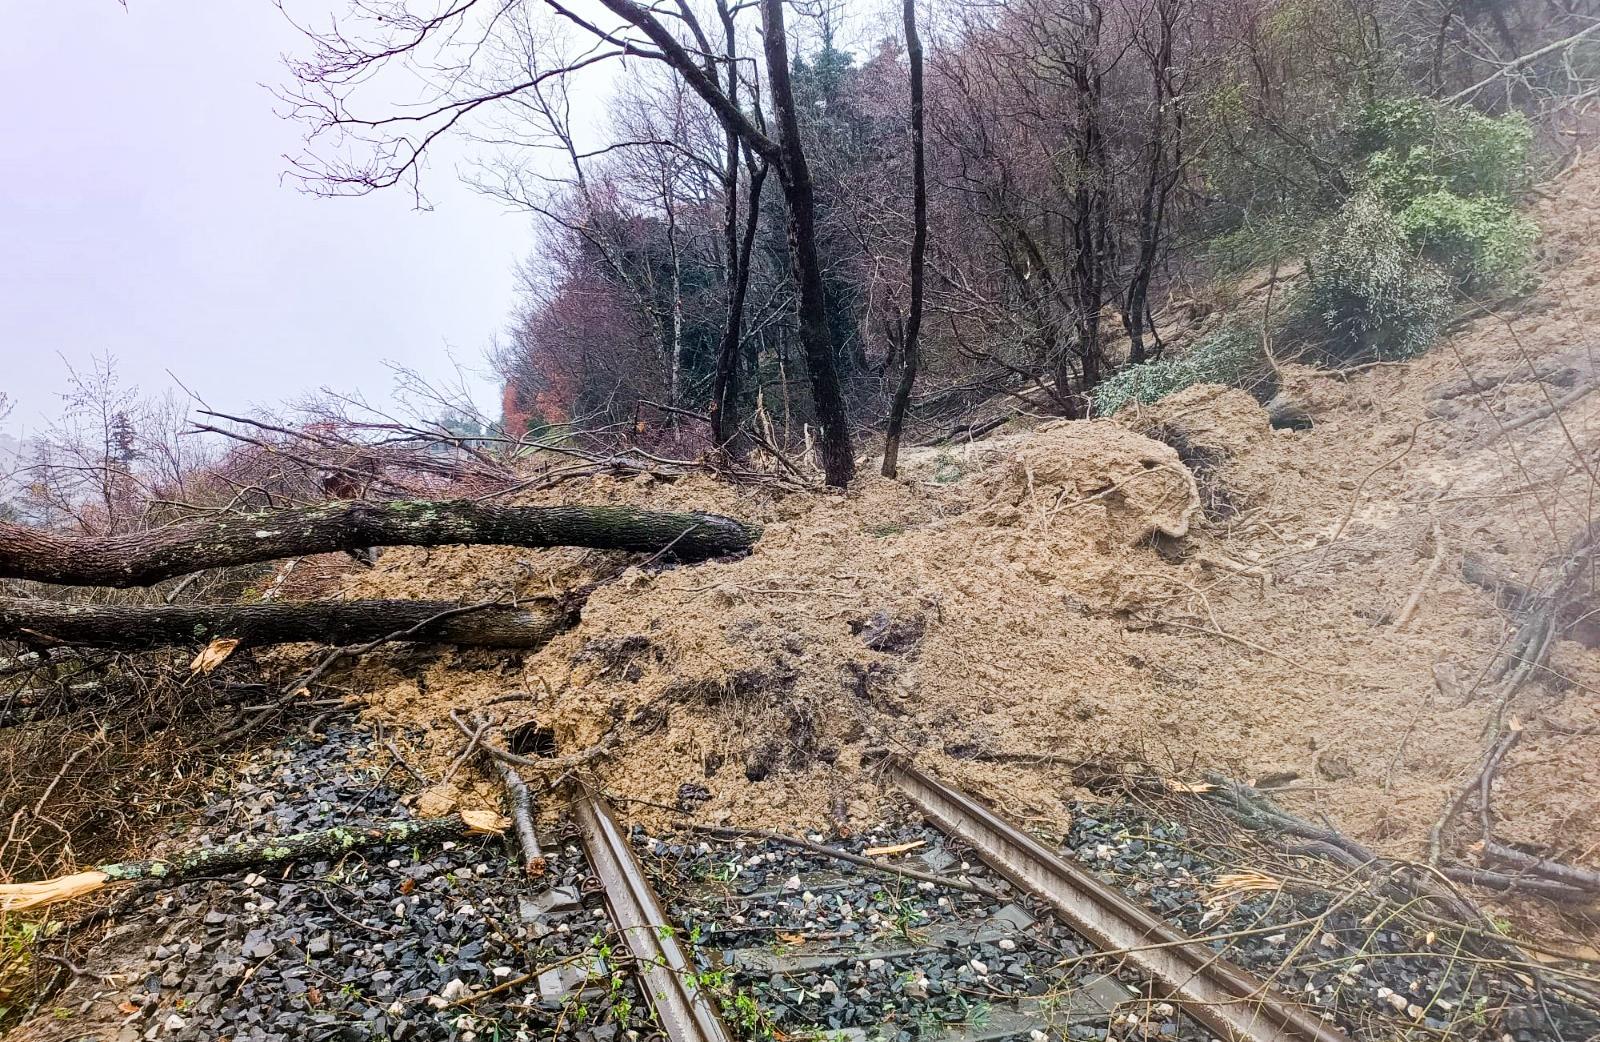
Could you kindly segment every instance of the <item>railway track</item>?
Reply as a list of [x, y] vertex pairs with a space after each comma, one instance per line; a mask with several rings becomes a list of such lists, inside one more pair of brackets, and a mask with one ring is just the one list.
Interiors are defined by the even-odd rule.
[[575, 801], [574, 814], [591, 868], [602, 885], [616, 929], [626, 938], [645, 995], [668, 1042], [732, 1042], [735, 1038], [826, 1039], [830, 1042], [1041, 1042], [1132, 1037], [1239, 1042], [1346, 1042], [1343, 1033], [1040, 844], [978, 802], [894, 758], [882, 767], [910, 813], [893, 829], [855, 840], [855, 861], [842, 861], [816, 842], [704, 829], [678, 842], [626, 834], [602, 798], [585, 792]]

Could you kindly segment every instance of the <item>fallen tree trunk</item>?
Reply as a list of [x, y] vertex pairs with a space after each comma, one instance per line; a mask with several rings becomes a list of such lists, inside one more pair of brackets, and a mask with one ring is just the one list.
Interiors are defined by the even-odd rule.
[[195, 876], [213, 875], [262, 866], [276, 866], [310, 857], [336, 858], [352, 851], [394, 844], [421, 846], [471, 835], [498, 835], [504, 832], [507, 822], [490, 812], [466, 811], [443, 818], [405, 820], [373, 825], [350, 825], [256, 841], [244, 841], [194, 849], [168, 858], [110, 864], [91, 870], [38, 883], [0, 884], [0, 912], [22, 911], [92, 894], [112, 883], [146, 880], [176, 883]]
[[189, 572], [326, 552], [356, 550], [374, 546], [507, 545], [535, 548], [569, 546], [668, 554], [684, 561], [747, 551], [759, 536], [761, 528], [715, 514], [667, 513], [606, 506], [518, 507], [457, 500], [449, 501], [336, 502], [312, 507], [219, 516], [144, 533], [101, 537], [73, 536], [15, 524], [0, 524], [0, 577], [53, 583], [126, 587], [146, 585]]
[[[363, 600], [299, 603], [283, 602], [231, 605], [87, 605], [41, 599], [0, 598], [0, 640], [15, 640], [50, 646], [86, 646], [132, 650], [171, 646], [199, 646], [217, 638], [238, 638], [241, 647], [300, 642], [341, 644], [360, 643], [413, 627], [458, 606], [453, 602], [402, 600]], [[539, 648], [577, 623], [576, 606], [496, 607], [445, 617], [404, 637], [409, 641], [526, 649]]]

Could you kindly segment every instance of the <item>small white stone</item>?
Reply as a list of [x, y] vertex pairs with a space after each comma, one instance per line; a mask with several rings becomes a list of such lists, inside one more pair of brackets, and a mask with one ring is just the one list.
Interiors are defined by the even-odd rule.
[[186, 1026], [187, 1022], [182, 1016], [177, 1013], [171, 1013], [165, 1020], [162, 1025], [164, 1030], [168, 1032], [174, 1032], [180, 1030]]
[[494, 977], [503, 979], [510, 976], [513, 972], [512, 966], [495, 966], [492, 970]]
[[1029, 1035], [1031, 1042], [1048, 1042], [1049, 1037], [1048, 1033], [1036, 1028], [1031, 1030]]
[[798, 891], [801, 887], [801, 882], [798, 875], [794, 875], [785, 881], [784, 888], [789, 891]]
[[874, 971], [880, 970], [886, 965], [886, 961], [881, 958], [875, 958], [868, 961], [867, 966], [869, 970]]
[[986, 964], [979, 960], [974, 959], [969, 962], [968, 966], [977, 974], [981, 976], [988, 974], [989, 970]]
[[997, 946], [1000, 950], [1009, 952], [1015, 950], [1017, 946], [1015, 941], [1008, 938], [1002, 938], [997, 942]]
[[399, 1016], [404, 1014], [405, 1010], [404, 1004], [397, 999], [387, 1008], [386, 1012], [391, 1016]]
[[441, 849], [448, 851], [456, 848], [458, 844], [454, 841], [446, 841], [441, 844]]
[[1271, 944], [1283, 944], [1287, 939], [1287, 933], [1275, 933], [1264, 938], [1265, 942]]
[[387, 862], [387, 867], [391, 869], [396, 869], [401, 866], [401, 862], [397, 859], [392, 859]]
[[1415, 1004], [1409, 1004], [1406, 1010], [1407, 1014], [1413, 1018], [1418, 1019], [1422, 1018], [1426, 1012], [1424, 1008]]
[[919, 889], [925, 891], [931, 891], [935, 889], [935, 887], [933, 883], [926, 881], [918, 882]]
[[404, 901], [397, 901], [394, 907], [394, 915], [398, 918], [403, 918], [406, 913], [406, 906]]
[[1391, 992], [1385, 999], [1397, 1012], [1404, 1012], [1410, 1004], [1408, 999], [1402, 995]]
[[1158, 1016], [1165, 1017], [1172, 1016], [1175, 1012], [1174, 1006], [1169, 1003], [1161, 1002], [1152, 1007], [1153, 1012]]
[[459, 978], [453, 978], [441, 989], [440, 996], [448, 1003], [460, 998], [467, 993], [468, 988], [464, 981]]

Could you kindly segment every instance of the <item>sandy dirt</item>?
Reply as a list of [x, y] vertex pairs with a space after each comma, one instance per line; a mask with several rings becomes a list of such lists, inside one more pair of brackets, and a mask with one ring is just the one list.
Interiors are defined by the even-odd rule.
[[[1144, 760], [1171, 776], [1299, 774], [1287, 805], [1395, 856], [1421, 857], [1441, 808], [1475, 770], [1501, 710], [1479, 683], [1514, 623], [1493, 592], [1462, 577], [1464, 559], [1536, 588], [1593, 516], [1600, 391], [1507, 432], [1516, 418], [1595, 379], [1595, 327], [1600, 321], [1600, 164], [1573, 171], [1533, 213], [1544, 227], [1541, 287], [1528, 299], [1476, 314], [1421, 359], [1338, 374], [1285, 363], [1280, 378], [1315, 420], [1309, 431], [1276, 430], [1246, 393], [1198, 387], [1115, 421], [1059, 422], [946, 450], [913, 450], [896, 482], [868, 476], [846, 495], [735, 488], [697, 477], [576, 482], [528, 502], [610, 502], [719, 511], [762, 522], [766, 533], [747, 559], [644, 572], [617, 555], [571, 550], [391, 549], [374, 570], [345, 576], [345, 595], [480, 598], [498, 589], [539, 596], [598, 581], [577, 628], [534, 655], [447, 651], [423, 660], [373, 661], [339, 681], [367, 695], [374, 713], [429, 730], [415, 757], [436, 777], [464, 745], [446, 713], [519, 691], [529, 698], [495, 706], [510, 719], [554, 728], [560, 752], [576, 752], [616, 727], [621, 744], [595, 767], [598, 780], [648, 823], [663, 824], [686, 784], [709, 790], [705, 819], [794, 829], [867, 816], [877, 786], [861, 762], [868, 749], [897, 749], [1021, 817], [1061, 821], [1076, 791], [1065, 766], [1024, 766], [985, 757], [1044, 752], [1065, 760]], [[1600, 737], [1560, 733], [1600, 727], [1600, 653], [1568, 639], [1506, 710], [1529, 728], [1495, 787], [1498, 835], [1549, 856], [1600, 865]], [[435, 803], [482, 800], [488, 791], [468, 770]], [[1544, 383], [1509, 373], [1529, 362], [1573, 371]], [[1486, 394], [1449, 395], [1466, 374], [1502, 385]], [[1469, 828], [1451, 848], [1471, 860]]]

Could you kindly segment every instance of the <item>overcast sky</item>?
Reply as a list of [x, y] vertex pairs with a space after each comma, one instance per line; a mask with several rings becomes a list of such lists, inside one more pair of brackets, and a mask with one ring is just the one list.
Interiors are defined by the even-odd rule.
[[[0, 45], [0, 227], [0, 388], [18, 402], [3, 430], [31, 430], [56, 409], [66, 374], [60, 356], [79, 367], [104, 351], [117, 356], [126, 380], [151, 393], [169, 386], [168, 369], [218, 408], [273, 404], [324, 385], [383, 397], [390, 390], [384, 359], [445, 377], [452, 371], [447, 352], [476, 369], [513, 304], [511, 268], [533, 245], [529, 222], [459, 184], [453, 159], [435, 160], [424, 179], [434, 210], [416, 213], [409, 196], [399, 191], [358, 199], [315, 199], [280, 181], [285, 154], [299, 151], [301, 128], [274, 115], [275, 102], [263, 85], [283, 82], [280, 54], [298, 48], [299, 37], [268, 0], [133, 0], [126, 11], [112, 0], [11, 5]], [[491, 405], [496, 392], [484, 381], [476, 396]]]

